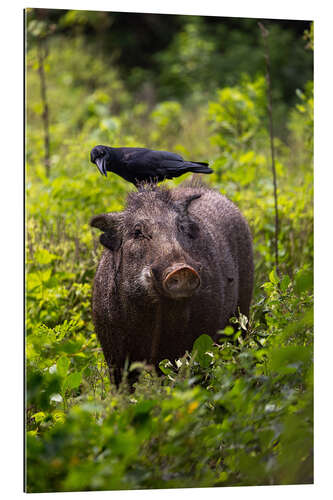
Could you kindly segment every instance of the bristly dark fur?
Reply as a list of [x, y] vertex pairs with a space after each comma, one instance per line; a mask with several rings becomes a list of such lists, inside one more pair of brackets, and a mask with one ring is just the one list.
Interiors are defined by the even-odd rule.
[[204, 181], [202, 177], [196, 175], [192, 175], [191, 178], [188, 179], [182, 182], [179, 187], [185, 188], [202, 189], [217, 191], [216, 189], [211, 186], [207, 186], [209, 185]]
[[[232, 316], [240, 312], [248, 317], [253, 287], [253, 260], [251, 235], [247, 223], [235, 205], [224, 196], [195, 178], [173, 189], [146, 184], [128, 195], [126, 209], [121, 212], [96, 216], [105, 220], [105, 224], [96, 227], [107, 233], [102, 243], [106, 248], [102, 256], [95, 278], [93, 296], [93, 318], [97, 334], [110, 370], [115, 375], [116, 384], [120, 382], [125, 361], [145, 361], [157, 367], [162, 359], [176, 359], [192, 349], [194, 340], [204, 333], [210, 335], [215, 342], [219, 340], [218, 331], [224, 328]], [[164, 286], [165, 277], [173, 270], [186, 267], [199, 275], [200, 285], [191, 296], [178, 299], [166, 294]]]
[[158, 186], [153, 183], [145, 183], [140, 185], [137, 191], [133, 191], [128, 194], [126, 202], [126, 210], [136, 210], [140, 208], [145, 204], [149, 203], [149, 200], [160, 201], [168, 206], [172, 205], [172, 190], [166, 186]]

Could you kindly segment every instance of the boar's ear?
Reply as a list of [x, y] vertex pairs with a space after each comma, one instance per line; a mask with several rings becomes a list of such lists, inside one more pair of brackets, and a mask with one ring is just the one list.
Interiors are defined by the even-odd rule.
[[201, 197], [201, 194], [196, 194], [188, 196], [185, 200], [178, 201], [176, 205], [176, 209], [180, 214], [181, 215], [186, 216], [187, 214], [188, 208], [190, 204], [192, 201]]
[[118, 250], [121, 244], [120, 230], [118, 230], [119, 218], [119, 214], [113, 213], [106, 213], [95, 216], [90, 220], [90, 225], [99, 229], [104, 232], [100, 237], [100, 241], [102, 245], [108, 248], [113, 251]]
[[107, 230], [115, 228], [118, 222], [118, 214], [112, 213], [104, 213], [93, 217], [90, 221], [90, 226], [95, 227], [103, 231], [107, 231]]

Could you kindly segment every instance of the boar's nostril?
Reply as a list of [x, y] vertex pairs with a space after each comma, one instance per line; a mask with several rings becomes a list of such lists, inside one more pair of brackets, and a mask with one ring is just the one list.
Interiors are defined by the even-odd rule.
[[183, 298], [190, 297], [194, 292], [200, 285], [200, 278], [197, 272], [193, 268], [189, 266], [179, 265], [167, 270], [165, 279], [163, 281], [163, 287], [166, 293], [173, 298]]

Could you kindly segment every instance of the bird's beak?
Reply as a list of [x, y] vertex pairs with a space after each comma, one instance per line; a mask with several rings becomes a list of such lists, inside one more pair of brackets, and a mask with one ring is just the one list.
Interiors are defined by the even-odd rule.
[[96, 159], [96, 164], [101, 174], [107, 176], [107, 172], [106, 168], [105, 161], [102, 157], [101, 159]]

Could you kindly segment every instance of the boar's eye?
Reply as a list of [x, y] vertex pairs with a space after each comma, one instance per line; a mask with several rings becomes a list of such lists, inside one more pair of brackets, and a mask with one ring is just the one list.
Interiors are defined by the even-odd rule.
[[133, 234], [135, 239], [145, 238], [145, 235], [143, 231], [143, 225], [141, 223], [137, 223], [134, 227]]
[[138, 238], [143, 235], [141, 226], [139, 224], [136, 224], [135, 228], [134, 226], [134, 237], [137, 238]]

